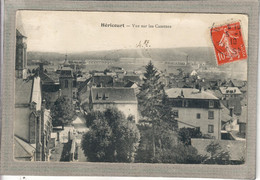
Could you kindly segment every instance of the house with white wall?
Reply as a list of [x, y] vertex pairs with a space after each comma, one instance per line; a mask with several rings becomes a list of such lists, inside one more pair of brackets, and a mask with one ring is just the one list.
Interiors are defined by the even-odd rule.
[[175, 118], [178, 122], [178, 127], [180, 128], [184, 127], [195, 128], [199, 128], [203, 134], [208, 134], [216, 139], [221, 139], [221, 111], [220, 100], [212, 94], [206, 91], [190, 88], [172, 88], [165, 91], [168, 96], [170, 105], [172, 106], [173, 113]]
[[91, 109], [95, 111], [104, 111], [109, 108], [116, 108], [124, 114], [126, 118], [130, 116], [134, 116], [135, 122], [138, 123], [138, 105], [137, 100], [134, 89], [133, 88], [119, 87], [92, 87], [90, 93], [90, 109]]

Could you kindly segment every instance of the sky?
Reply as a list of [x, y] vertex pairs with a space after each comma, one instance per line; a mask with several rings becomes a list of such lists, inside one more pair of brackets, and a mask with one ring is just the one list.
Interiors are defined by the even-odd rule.
[[[248, 32], [248, 19], [246, 15], [230, 14], [214, 14], [170, 13], [141, 13], [119, 12], [92, 12], [70, 11], [32, 11], [24, 10], [17, 12], [16, 24], [18, 29], [22, 29], [27, 38], [27, 51], [34, 51], [49, 52], [72, 53], [91, 51], [107, 50], [122, 49], [131, 49], [138, 48], [138, 44], [149, 41], [149, 48], [167, 48], [190, 47], [213, 47], [210, 35], [210, 29], [213, 25], [226, 24], [230, 22], [240, 21], [245, 45], [247, 46]], [[141, 25], [164, 25], [171, 26], [171, 28], [134, 28], [132, 24]], [[101, 23], [124, 24], [125, 28], [105, 27], [101, 27]]]

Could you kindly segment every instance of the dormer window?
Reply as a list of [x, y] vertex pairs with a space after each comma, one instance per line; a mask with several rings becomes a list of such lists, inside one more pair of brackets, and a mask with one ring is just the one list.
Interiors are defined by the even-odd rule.
[[97, 100], [101, 100], [102, 98], [97, 92], [96, 99]]
[[98, 96], [98, 99], [101, 100], [103, 98], [100, 96]]
[[109, 98], [107, 93], [104, 93], [102, 97], [102, 100], [107, 100]]

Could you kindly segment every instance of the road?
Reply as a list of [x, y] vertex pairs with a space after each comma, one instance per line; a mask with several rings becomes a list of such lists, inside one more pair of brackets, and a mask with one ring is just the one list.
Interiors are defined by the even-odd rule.
[[78, 115], [72, 123], [77, 133], [78, 133], [76, 137], [76, 141], [78, 146], [79, 146], [78, 153], [78, 161], [81, 162], [87, 162], [87, 160], [80, 146], [81, 144], [82, 134], [83, 134], [89, 130], [86, 126], [85, 120], [84, 120], [82, 116]]

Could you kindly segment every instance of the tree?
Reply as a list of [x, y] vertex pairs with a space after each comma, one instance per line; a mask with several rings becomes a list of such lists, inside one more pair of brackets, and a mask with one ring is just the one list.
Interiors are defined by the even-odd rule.
[[82, 139], [81, 146], [85, 155], [88, 159], [89, 161], [106, 162], [112, 162], [113, 160], [112, 139], [113, 138], [111, 129], [107, 122], [101, 119], [98, 119], [94, 120], [90, 130], [86, 133], [84, 134]]
[[136, 152], [139, 144], [140, 136], [139, 131], [136, 126], [134, 122], [126, 119], [122, 113], [116, 109], [107, 109], [104, 113], [98, 112], [92, 113], [91, 119], [95, 119], [91, 125], [89, 130], [83, 137], [82, 143], [81, 145], [85, 155], [87, 156], [90, 161], [115, 162], [133, 162], [135, 157]]
[[[161, 153], [167, 151], [172, 151], [172, 150], [177, 144], [177, 137], [176, 132], [168, 128], [161, 126], [155, 126], [154, 130], [154, 132], [152, 127], [151, 126], [143, 125], [139, 125], [140, 135], [141, 133], [141, 138], [139, 148], [137, 152], [137, 155], [136, 162], [148, 163], [163, 162], [161, 158]], [[150, 138], [154, 135], [154, 141], [155, 143], [153, 147], [153, 139]], [[153, 148], [155, 147], [156, 153], [154, 157], [154, 155]], [[165, 125], [165, 123], [162, 124]]]
[[[159, 131], [163, 133], [161, 134], [155, 134], [155, 139], [158, 139], [159, 136], [161, 140], [160, 144], [156, 144], [156, 153], [155, 157], [153, 157], [152, 148], [152, 143], [150, 138], [152, 132], [151, 128], [147, 127], [139, 127], [141, 135], [141, 139], [138, 151], [137, 150], [136, 162], [149, 163], [171, 163], [194, 164], [198, 164], [204, 161], [206, 157], [199, 155], [197, 149], [190, 145], [185, 145], [182, 143], [178, 142], [176, 132], [166, 128], [164, 131]], [[160, 141], [156, 140], [156, 142], [160, 142]]]
[[87, 127], [91, 127], [94, 121], [94, 120], [99, 119], [105, 119], [104, 115], [105, 114], [99, 111], [88, 111], [86, 117], [85, 115], [86, 123]]
[[64, 125], [69, 124], [71, 123], [73, 119], [72, 119], [74, 115], [74, 109], [71, 98], [70, 98], [66, 96], [60, 96], [55, 102], [52, 108], [51, 109], [51, 114], [53, 126], [62, 126], [64, 129]]
[[[164, 128], [171, 128], [171, 130], [173, 130], [178, 127], [176, 122], [172, 117], [171, 108], [169, 105], [167, 96], [164, 90], [164, 86], [160, 81], [160, 77], [159, 73], [154, 66], [151, 61], [150, 61], [146, 67], [146, 73], [145, 71], [143, 81], [145, 82], [141, 85], [139, 94], [138, 95], [138, 104], [142, 115], [150, 120], [152, 125], [152, 136], [153, 154], [154, 158], [155, 156], [156, 145], [155, 138], [155, 129], [160, 130], [159, 126], [160, 127], [164, 126]], [[159, 136], [158, 141], [160, 141], [160, 137]], [[166, 123], [168, 125], [162, 125]]]
[[230, 155], [229, 151], [225, 151], [220, 145], [220, 144], [213, 141], [206, 147], [205, 151], [206, 150], [209, 154], [210, 152], [210, 156], [203, 161], [204, 164], [232, 164], [232, 162], [230, 160]]
[[191, 145], [191, 138], [201, 138], [202, 136], [202, 134], [198, 128], [184, 128], [186, 127], [179, 129], [178, 136], [180, 141], [185, 145]]

